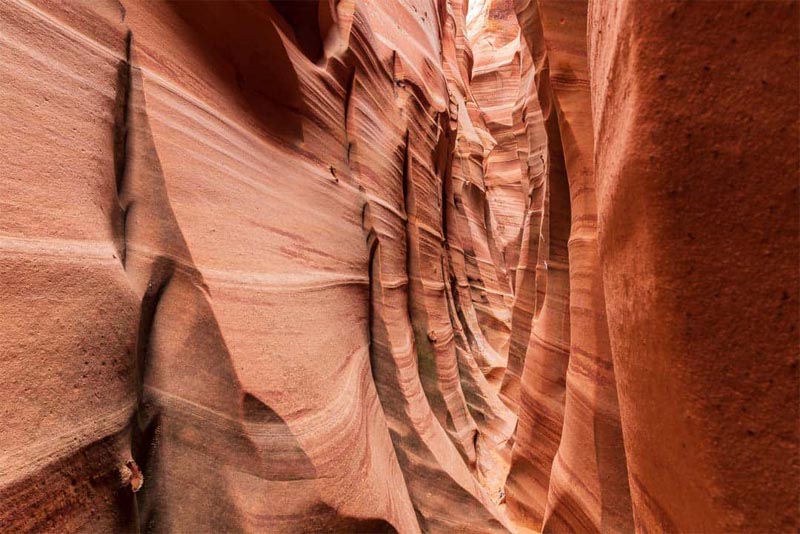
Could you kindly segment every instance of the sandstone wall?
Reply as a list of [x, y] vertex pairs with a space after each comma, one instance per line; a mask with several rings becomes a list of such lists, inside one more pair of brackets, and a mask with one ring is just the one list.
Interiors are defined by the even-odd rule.
[[0, 5], [0, 318], [0, 372], [4, 385], [0, 414], [0, 532], [145, 531], [198, 532], [791, 532], [800, 526], [797, 498], [800, 484], [798, 370], [800, 76], [797, 2], [644, 2], [637, 0], [269, 0], [188, 2], [8, 0]]
[[632, 1], [591, 3], [589, 28], [600, 254], [636, 527], [643, 531], [742, 532], [784, 532], [798, 529], [798, 448], [798, 325], [800, 321], [798, 270], [800, 263], [798, 188], [800, 125], [799, 4], [795, 2], [667, 2], [654, 5]]
[[[789, 531], [797, 527], [798, 447], [798, 183], [798, 5], [793, 2], [590, 2], [577, 1], [519, 0], [515, 9], [537, 65], [539, 97], [544, 113], [551, 163], [563, 154], [570, 196], [569, 265], [569, 304], [564, 303], [565, 277], [547, 270], [547, 303], [536, 321], [523, 376], [519, 424], [507, 486], [511, 517], [547, 532], [579, 531], [706, 532]], [[550, 166], [550, 253], [563, 242], [554, 238], [553, 195], [563, 181], [561, 167]], [[548, 307], [551, 290], [563, 295]]]
[[[513, 270], [519, 238], [528, 175], [515, 158], [545, 146], [533, 110], [528, 118], [512, 113], [525, 98], [517, 73], [502, 96], [504, 139], [498, 142], [471, 88], [472, 54], [466, 34], [466, 5], [456, 2], [331, 2], [61, 3], [16, 1], [3, 4], [4, 142], [17, 156], [3, 160], [3, 240], [4, 374], [10, 381], [4, 415], [0, 518], [10, 530], [152, 529], [174, 531], [504, 531], [512, 526], [498, 505], [516, 416], [499, 398], [510, 338]], [[132, 459], [143, 469], [144, 486], [136, 495], [120, 484], [118, 470]], [[521, 69], [514, 11], [505, 9], [512, 39], [508, 67]]]

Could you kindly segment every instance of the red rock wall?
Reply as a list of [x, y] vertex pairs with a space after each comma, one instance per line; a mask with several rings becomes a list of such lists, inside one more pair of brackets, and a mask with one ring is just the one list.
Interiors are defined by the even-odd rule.
[[798, 304], [798, 4], [786, 2], [643, 3], [630, 0], [455, 0], [178, 2], [10, 0], [0, 6], [0, 147], [0, 316], [3, 320], [0, 368], [4, 381], [0, 431], [0, 531], [476, 532], [791, 531], [798, 527]]
[[[591, 2], [580, 1], [520, 0], [515, 6], [537, 68], [538, 96], [544, 112], [551, 166], [547, 175], [550, 242], [545, 254], [559, 253], [568, 234], [568, 266], [547, 269], [545, 305], [536, 319], [522, 377], [518, 426], [507, 484], [509, 510], [515, 521], [547, 532], [588, 531], [696, 532], [793, 531], [800, 521], [796, 504], [800, 482], [798, 455], [798, 204], [798, 3], [788, 2]], [[567, 232], [553, 198], [563, 198], [565, 180], [569, 190], [570, 226]]]
[[665, 2], [650, 6], [636, 1], [592, 2], [589, 28], [600, 254], [635, 521], [640, 531], [713, 532], [787, 532], [798, 530], [800, 511], [797, 506], [800, 483], [798, 375], [799, 284], [798, 185], [800, 126], [799, 4], [795, 2]]
[[[15, 531], [143, 528], [176, 531], [504, 531], [512, 526], [498, 505], [516, 415], [498, 398], [508, 351], [512, 293], [507, 264], [499, 260], [520, 229], [504, 232], [498, 218], [514, 219], [514, 210], [491, 207], [510, 198], [484, 178], [487, 161], [496, 161], [520, 204], [524, 181], [513, 144], [528, 122], [505, 111], [509, 139], [498, 159], [492, 134], [470, 87], [472, 55], [466, 33], [466, 6], [458, 2], [390, 2], [372, 5], [343, 2], [53, 3], [20, 1], [4, 4], [4, 133], [17, 158], [4, 160], [4, 195], [12, 209], [3, 211], [3, 305], [8, 322], [4, 373], [23, 409], [4, 412], [0, 524]], [[143, 469], [144, 485], [134, 498], [117, 473], [131, 458]], [[513, 104], [525, 97], [516, 78], [504, 99]]]
[[586, 50], [586, 2], [541, 0], [537, 3], [517, 2], [519, 18], [539, 70], [539, 92], [547, 117], [551, 153], [550, 190], [550, 234], [547, 295], [526, 362], [522, 398], [528, 403], [520, 412], [520, 424], [514, 463], [508, 480], [510, 507], [520, 521], [541, 525], [544, 532], [567, 531], [627, 532], [633, 529], [624, 448], [620, 424], [614, 369], [608, 336], [603, 287], [597, 249], [597, 209], [593, 155], [591, 99]]

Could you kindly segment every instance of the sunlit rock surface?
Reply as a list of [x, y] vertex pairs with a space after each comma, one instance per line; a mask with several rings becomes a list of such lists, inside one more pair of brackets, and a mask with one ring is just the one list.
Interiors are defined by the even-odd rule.
[[139, 0], [8, 0], [0, 5], [0, 357], [0, 532], [793, 532], [799, 527], [798, 266], [799, 72], [796, 2], [640, 2], [636, 0], [362, 0], [159, 2]]

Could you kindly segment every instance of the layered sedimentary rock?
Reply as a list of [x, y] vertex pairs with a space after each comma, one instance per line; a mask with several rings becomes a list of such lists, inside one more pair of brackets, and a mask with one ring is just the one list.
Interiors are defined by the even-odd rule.
[[[534, 325], [562, 343], [560, 359], [534, 336], [525, 364], [519, 428], [507, 485], [511, 514], [546, 531], [789, 531], [797, 526], [796, 488], [798, 481], [797, 414], [798, 234], [797, 222], [798, 56], [797, 34], [788, 29], [798, 14], [794, 3], [672, 3], [594, 2], [587, 13], [585, 1], [517, 3], [518, 14], [539, 70], [539, 95], [548, 129], [548, 152], [563, 151], [570, 196], [569, 307], [545, 308]], [[760, 168], [771, 167], [781, 177], [760, 192]], [[780, 131], [782, 148], [763, 148], [770, 131]], [[746, 212], [733, 208], [749, 195], [760, 197]], [[562, 287], [562, 282], [548, 271], [547, 292]], [[747, 286], [754, 291], [740, 301], [747, 314], [732, 300]], [[745, 497], [751, 483], [764, 490], [759, 498]], [[557, 180], [560, 168], [550, 167], [548, 185]], [[586, 34], [593, 49], [587, 74]], [[771, 265], [758, 283], [745, 281]], [[556, 328], [543, 324], [550, 317], [559, 318]], [[764, 251], [741, 257], [741, 248]], [[767, 33], [777, 50], [768, 53]], [[587, 129], [593, 126], [595, 149]], [[784, 415], [776, 406], [792, 407]]]
[[[13, 120], [3, 124], [20, 157], [6, 162], [6, 194], [13, 209], [4, 210], [4, 302], [10, 322], [4, 363], [24, 410], [6, 414], [2, 469], [3, 526], [16, 530], [110, 529], [292, 531], [487, 531], [513, 528], [497, 504], [515, 415], [498, 397], [510, 324], [499, 329], [484, 318], [509, 323], [511, 292], [484, 181], [483, 159], [494, 142], [471, 92], [465, 5], [317, 3], [11, 3], [4, 5], [4, 105]], [[118, 470], [132, 459], [142, 468], [145, 483], [136, 496], [118, 481]]]
[[796, 2], [664, 2], [561, 0], [448, 0], [180, 2], [10, 0], [0, 5], [0, 176], [0, 369], [5, 383], [0, 430], [0, 530], [4, 532], [141, 531], [204, 532], [645, 532], [792, 531], [798, 529], [798, 253], [798, 10]]
[[602, 281], [597, 252], [597, 213], [593, 164], [592, 118], [585, 44], [587, 4], [579, 1], [559, 2], [518, 2], [521, 25], [535, 59], [539, 75], [538, 92], [543, 102], [550, 140], [561, 140], [550, 144], [550, 226], [547, 268], [547, 298], [526, 358], [520, 425], [512, 469], [508, 480], [510, 509], [521, 521], [541, 525], [544, 531], [581, 531], [628, 532], [633, 528], [625, 460], [612, 358], [609, 343]]

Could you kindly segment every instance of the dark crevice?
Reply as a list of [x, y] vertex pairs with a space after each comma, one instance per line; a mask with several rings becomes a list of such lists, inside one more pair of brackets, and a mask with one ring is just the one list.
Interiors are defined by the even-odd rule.
[[410, 234], [410, 213], [412, 206], [410, 176], [411, 165], [410, 142], [410, 131], [407, 130], [405, 136], [402, 170], [402, 182], [403, 204], [404, 212], [406, 216], [406, 253], [405, 257], [406, 263], [405, 267], [408, 279], [406, 304], [408, 316], [413, 328], [412, 283], [412, 267], [411, 252], [412, 246]]
[[120, 249], [120, 257], [123, 267], [125, 267], [127, 262], [128, 243], [127, 234], [129, 218], [134, 204], [132, 200], [122, 209], [121, 224], [121, 235], [122, 237]]
[[175, 272], [175, 263], [171, 259], [161, 256], [156, 259], [151, 271], [151, 276], [140, 306], [140, 313], [139, 328], [136, 347], [136, 373], [137, 399], [140, 409], [142, 405], [144, 382], [152, 331], [159, 303]]
[[124, 184], [128, 167], [128, 135], [132, 79], [130, 59], [131, 55], [132, 33], [128, 31], [125, 38], [125, 59], [119, 62], [117, 69], [116, 90], [113, 115], [113, 158], [115, 189], [117, 204], [112, 220], [116, 244], [119, 254], [119, 258], [124, 268], [126, 262], [127, 250], [127, 236], [126, 232], [128, 208], [122, 200]]
[[346, 146], [346, 160], [348, 164], [352, 161], [352, 151], [354, 147], [354, 141], [350, 131], [352, 124], [351, 114], [353, 110], [351, 105], [354, 94], [355, 81], [356, 75], [356, 69], [352, 68], [345, 85], [344, 108], [343, 107], [345, 140]]
[[409, 204], [408, 199], [410, 182], [409, 184], [410, 166], [410, 150], [409, 146], [410, 140], [410, 133], [407, 129], [404, 139], [404, 147], [402, 169], [402, 189], [404, 212], [407, 217], [409, 214]]
[[403, 75], [401, 71], [402, 67], [401, 61], [399, 59], [396, 50], [392, 50], [392, 70], [393, 92], [396, 97], [397, 95], [397, 87], [404, 87], [405, 83], [402, 79]]
[[455, 137], [449, 127], [449, 114], [443, 130], [444, 134], [444, 143], [440, 142], [440, 147], [443, 146], [444, 150], [440, 150], [439, 156], [443, 161], [443, 167], [444, 171], [441, 178], [441, 218], [442, 238], [443, 246], [447, 247], [449, 229], [448, 225], [449, 207], [449, 200], [453, 195], [452, 172], [452, 165], [455, 152]]
[[117, 193], [121, 192], [127, 165], [127, 148], [128, 126], [131, 86], [131, 66], [130, 62], [131, 52], [132, 33], [128, 30], [125, 40], [125, 59], [120, 62], [117, 68], [117, 73], [113, 133], [113, 153], [115, 180]]
[[376, 296], [376, 287], [379, 274], [377, 271], [378, 267], [378, 257], [379, 241], [374, 231], [371, 227], [367, 238], [368, 248], [369, 246], [368, 267], [369, 284], [368, 289], [368, 316], [369, 320], [368, 337], [369, 356], [371, 372], [373, 380], [377, 388], [378, 378], [376, 374], [377, 362], [375, 361], [376, 355], [376, 351], [373, 342], [373, 335], [372, 320], [374, 316], [374, 299]]
[[153, 485], [152, 474], [158, 471], [156, 464], [157, 459], [155, 453], [160, 420], [159, 409], [145, 400], [144, 386], [151, 349], [152, 332], [161, 300], [175, 273], [175, 262], [162, 256], [156, 259], [151, 271], [150, 280], [141, 301], [139, 323], [134, 364], [136, 369], [134, 373], [137, 402], [131, 427], [131, 456], [145, 475], [145, 483], [141, 492], [136, 494], [137, 526], [138, 531], [150, 532], [155, 519], [151, 514], [153, 506], [146, 506], [148, 496]]
[[144, 474], [145, 480], [141, 490], [135, 495], [136, 507], [135, 524], [138, 532], [154, 532], [154, 525], [158, 522], [157, 507], [147, 506], [147, 501], [157, 496], [153, 479], [159, 469], [157, 465], [158, 457], [156, 453], [160, 430], [161, 415], [157, 408], [149, 404], [140, 404], [132, 419], [131, 452], [132, 457]]

